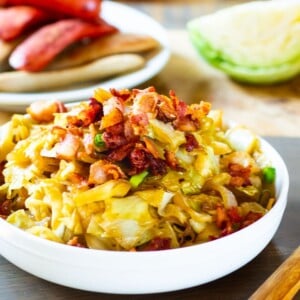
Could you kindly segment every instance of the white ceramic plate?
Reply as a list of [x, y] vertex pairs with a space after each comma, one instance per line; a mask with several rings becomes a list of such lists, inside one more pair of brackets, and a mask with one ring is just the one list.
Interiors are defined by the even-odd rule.
[[286, 166], [279, 154], [270, 144], [262, 139], [262, 149], [276, 170], [276, 202], [273, 208], [262, 218], [245, 228], [232, 234], [216, 240], [202, 244], [179, 249], [142, 252], [123, 252], [87, 249], [68, 246], [45, 240], [25, 232], [17, 228], [0, 218], [0, 253], [8, 260], [20, 268], [36, 276], [55, 283], [70, 287], [89, 291], [122, 294], [137, 294], [167, 292], [191, 287], [207, 283], [224, 276], [240, 268], [249, 262], [263, 250], [273, 237], [279, 226], [286, 206], [289, 184], [289, 178]]
[[55, 91], [30, 93], [0, 93], [0, 110], [21, 111], [32, 102], [39, 100], [48, 100], [57, 99], [64, 102], [72, 102], [76, 101], [87, 100], [96, 88], [100, 86], [106, 89], [111, 88], [131, 88], [151, 78], [159, 72], [164, 67], [168, 60], [170, 55], [168, 40], [165, 29], [157, 22], [148, 16], [134, 9], [119, 3], [108, 1], [103, 1], [101, 15], [104, 19], [124, 32], [130, 32], [135, 33], [148, 34], [154, 37], [161, 43], [162, 48], [154, 57], [149, 60], [144, 68], [128, 74], [111, 79], [106, 81], [102, 81], [97, 84], [72, 89]]

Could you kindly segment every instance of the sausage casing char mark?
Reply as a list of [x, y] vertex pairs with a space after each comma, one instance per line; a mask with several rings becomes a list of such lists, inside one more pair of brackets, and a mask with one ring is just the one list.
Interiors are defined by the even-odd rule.
[[49, 1], [31, 0], [0, 0], [0, 5], [9, 5], [7, 6], [16, 5], [28, 5], [41, 8], [47, 10], [51, 12], [56, 12], [64, 14], [68, 16], [79, 18], [91, 21], [97, 21], [101, 10], [101, 0], [53, 0]]
[[29, 71], [33, 72], [42, 70], [55, 56], [68, 46], [73, 43], [84, 38], [93, 38], [118, 31], [117, 28], [107, 23], [103, 20], [101, 24], [93, 24], [77, 19], [65, 19], [45, 26], [38, 30], [30, 36], [15, 49], [11, 55], [9, 61], [10, 65], [15, 69]]

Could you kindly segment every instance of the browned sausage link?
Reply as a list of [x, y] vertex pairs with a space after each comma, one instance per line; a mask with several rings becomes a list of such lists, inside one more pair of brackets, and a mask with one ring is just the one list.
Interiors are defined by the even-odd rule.
[[9, 59], [10, 66], [18, 70], [24, 70], [33, 72], [42, 70], [54, 57], [69, 45], [83, 38], [88, 37], [92, 38], [101, 36], [102, 35], [117, 31], [117, 29], [103, 21], [102, 24], [93, 24], [77, 19], [68, 19], [66, 20], [62, 20], [45, 26], [35, 32], [24, 41], [14, 50]]
[[69, 16], [83, 19], [91, 21], [94, 20], [94, 21], [98, 20], [101, 8], [101, 0], [52, 0], [48, 1], [36, 0], [0, 0], [0, 5], [28, 5], [42, 8], [49, 11], [54, 12], [62, 13]]
[[52, 19], [51, 15], [40, 9], [32, 7], [26, 6], [16, 6], [12, 7], [4, 8], [0, 11], [0, 39], [5, 41], [9, 41], [14, 39], [20, 36], [23, 32], [36, 25], [44, 23]]

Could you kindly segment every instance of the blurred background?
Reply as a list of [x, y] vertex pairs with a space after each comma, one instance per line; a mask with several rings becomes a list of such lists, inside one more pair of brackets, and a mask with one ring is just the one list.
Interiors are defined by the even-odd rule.
[[123, 3], [129, 5], [146, 13], [154, 18], [162, 25], [168, 29], [180, 29], [184, 28], [187, 21], [195, 17], [209, 13], [221, 8], [237, 4], [250, 2], [246, 0], [141, 0], [118, 0], [117, 2]]

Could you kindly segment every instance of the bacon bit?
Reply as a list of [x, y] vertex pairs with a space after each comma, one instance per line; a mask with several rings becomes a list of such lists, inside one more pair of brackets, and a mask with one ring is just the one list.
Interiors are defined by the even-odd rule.
[[177, 117], [177, 112], [174, 106], [173, 100], [163, 95], [159, 95], [159, 100], [157, 105], [158, 109], [158, 113], [157, 118], [158, 119], [166, 123], [166, 122], [170, 122], [176, 119]]
[[263, 215], [264, 214], [260, 213], [250, 211], [245, 217], [242, 223], [241, 227], [243, 228], [248, 226], [256, 221], [262, 217]]
[[190, 152], [194, 150], [194, 149], [198, 149], [199, 148], [199, 144], [197, 140], [193, 134], [191, 134], [187, 133], [185, 136], [186, 140], [185, 147], [186, 151]]
[[[243, 218], [242, 217], [239, 213], [237, 209], [237, 207], [232, 207], [228, 209], [226, 209], [222, 206], [221, 205], [217, 205], [216, 210], [216, 223], [217, 227], [221, 229], [220, 237], [222, 237], [230, 234], [238, 230], [242, 227]], [[214, 237], [217, 238], [219, 237]]]
[[190, 119], [189, 117], [184, 117], [186, 118], [179, 119], [177, 120], [173, 123], [175, 128], [182, 131], [188, 132], [192, 132], [197, 130], [197, 126], [195, 122]]
[[72, 125], [78, 127], [86, 127], [93, 123], [98, 121], [102, 119], [103, 113], [103, 109], [102, 104], [96, 101], [96, 99], [92, 98], [91, 97], [90, 102], [88, 108], [81, 111], [78, 116], [68, 116], [67, 119], [68, 124], [72, 126]]
[[67, 245], [78, 247], [85, 248], [87, 248], [84, 244], [80, 242], [78, 236], [75, 236], [71, 238], [67, 243]]
[[129, 89], [125, 89], [117, 90], [113, 88], [110, 89], [111, 94], [119, 99], [120, 99], [124, 102], [130, 101], [133, 97], [134, 95], [134, 91], [130, 91]]
[[142, 139], [142, 140], [145, 144], [148, 151], [152, 154], [154, 158], [163, 158], [158, 149], [154, 141], [151, 139], [145, 136]]
[[124, 126], [124, 134], [125, 138], [129, 141], [137, 140], [139, 137], [134, 134], [134, 132], [131, 122], [127, 119], [126, 121], [125, 119]]
[[71, 173], [70, 175], [69, 173], [68, 180], [69, 180], [73, 183], [78, 185], [79, 186], [87, 186], [88, 184], [88, 182], [86, 178], [80, 174], [76, 173]]
[[31, 117], [34, 120], [40, 123], [44, 123], [50, 122], [54, 120], [54, 115], [55, 113], [59, 113], [67, 110], [65, 106], [61, 102], [57, 101], [46, 101], [48, 102], [42, 101], [37, 101], [39, 102], [34, 102], [27, 108], [27, 112]]
[[135, 143], [130, 143], [123, 145], [111, 151], [107, 156], [108, 160], [114, 162], [122, 161], [124, 159], [128, 156], [133, 149], [135, 145]]
[[4, 161], [0, 163], [0, 184], [3, 184], [4, 182], [4, 180], [3, 171], [5, 167], [6, 161]]
[[198, 104], [191, 104], [187, 109], [187, 114], [190, 115], [192, 120], [197, 121], [201, 120], [204, 117], [208, 114], [211, 108], [211, 104], [208, 102], [202, 101]]
[[165, 153], [165, 158], [167, 165], [171, 168], [175, 170], [178, 170], [180, 167], [178, 163], [174, 152], [166, 150]]
[[152, 93], [156, 92], [156, 90], [154, 86], [150, 86], [150, 87], [143, 89], [132, 89], [132, 96], [134, 96], [134, 97], [139, 94], [144, 93]]
[[172, 239], [168, 238], [155, 237], [146, 245], [140, 250], [145, 251], [151, 251], [164, 250], [171, 249], [171, 240]]
[[129, 116], [129, 121], [131, 122], [133, 130], [133, 133], [136, 135], [143, 135], [146, 131], [146, 127], [149, 123], [149, 121], [148, 117], [146, 113], [140, 113], [133, 115]]
[[74, 135], [78, 136], [83, 137], [83, 134], [84, 132], [82, 127], [70, 126], [68, 128], [68, 132]]
[[7, 199], [8, 200], [4, 200], [0, 205], [0, 215], [5, 217], [6, 218], [11, 212], [12, 207], [12, 203], [11, 200]]
[[147, 150], [141, 147], [139, 148], [136, 147], [130, 154], [130, 157], [129, 155], [130, 162], [134, 170], [132, 175], [137, 174], [145, 170], [149, 167], [150, 164], [149, 159], [149, 154]]
[[124, 102], [116, 97], [112, 97], [103, 103], [103, 114], [106, 115], [110, 114], [113, 110], [117, 108], [123, 115], [124, 113], [124, 108], [125, 110], [124, 103]]
[[126, 144], [128, 142], [124, 135], [124, 124], [122, 123], [120, 123], [113, 126], [106, 128], [105, 132], [103, 133], [102, 137], [108, 149], [114, 149]]
[[153, 175], [161, 175], [166, 173], [167, 171], [167, 165], [164, 159], [156, 158], [145, 148], [145, 146], [141, 143], [135, 145], [135, 147], [131, 152], [129, 156], [129, 160], [132, 167], [128, 173], [130, 175], [134, 175], [140, 173], [145, 170], [149, 168], [150, 173]]
[[226, 211], [226, 210], [223, 206], [219, 205], [217, 205], [216, 210], [216, 224], [218, 228], [224, 228], [228, 222], [228, 217]]
[[56, 144], [55, 147], [57, 158], [62, 159], [69, 161], [70, 161], [76, 158], [76, 155], [79, 148], [81, 144], [80, 138], [69, 133], [67, 133], [64, 138], [63, 141]]
[[228, 166], [228, 171], [231, 176], [230, 185], [235, 187], [246, 186], [250, 184], [251, 184], [250, 179], [251, 170], [251, 166], [249, 166], [245, 167], [239, 164], [234, 163], [230, 163]]
[[145, 113], [152, 113], [156, 115], [156, 107], [158, 102], [158, 98], [157, 93], [153, 92], [149, 92], [145, 93], [140, 93], [136, 96], [135, 101], [133, 107], [134, 114]]
[[101, 125], [100, 129], [102, 130], [120, 123], [123, 121], [123, 115], [121, 111], [117, 108], [113, 108], [109, 113], [109, 114], [103, 116], [102, 120], [101, 121]]
[[239, 223], [242, 222], [242, 216], [239, 214], [238, 209], [236, 206], [234, 206], [227, 209], [227, 214], [230, 220], [235, 223]]
[[155, 176], [158, 175], [162, 175], [166, 173], [167, 171], [167, 166], [165, 161], [159, 158], [154, 158], [149, 152], [148, 158], [150, 162], [149, 169], [151, 174]]
[[92, 164], [91, 163], [90, 170], [89, 178], [88, 180], [89, 184], [101, 184], [107, 181], [108, 180], [113, 179], [115, 180], [121, 178], [126, 178], [126, 176], [123, 172], [120, 167], [111, 163], [107, 162], [103, 160], [100, 160], [96, 162]]
[[236, 177], [231, 177], [230, 182], [229, 184], [234, 187], [239, 187], [243, 186], [244, 182], [244, 179], [242, 177], [234, 176]]
[[250, 211], [246, 216], [244, 216], [240, 215], [238, 210], [237, 207], [232, 207], [228, 209], [226, 209], [221, 205], [217, 205], [216, 208], [216, 217], [215, 221], [217, 226], [221, 231], [219, 236], [211, 236], [210, 239], [213, 240], [230, 234], [243, 228], [248, 226], [256, 221], [263, 216], [263, 214]]

